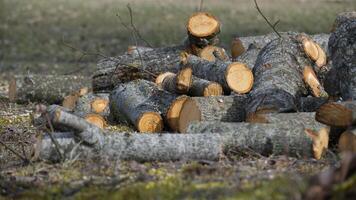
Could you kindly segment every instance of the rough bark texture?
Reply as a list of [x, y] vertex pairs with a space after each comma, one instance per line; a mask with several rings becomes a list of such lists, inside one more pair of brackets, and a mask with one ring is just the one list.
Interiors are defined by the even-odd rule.
[[261, 49], [262, 48], [257, 47], [255, 44], [251, 44], [244, 53], [237, 57], [234, 61], [240, 62], [245, 64], [251, 69], [253, 69], [254, 66], [258, 55]]
[[330, 57], [332, 61], [334, 67], [337, 74], [335, 77], [334, 84], [338, 84], [341, 96], [345, 100], [355, 100], [356, 98], [356, 39], [356, 12], [350, 12], [346, 13], [342, 13], [337, 17], [335, 31], [331, 34], [330, 39], [328, 45]]
[[297, 100], [297, 108], [299, 112], [315, 112], [319, 107], [328, 102], [328, 100], [327, 98], [309, 97], [302, 97]]
[[147, 112], [151, 112], [158, 113], [165, 117], [170, 106], [177, 96], [166, 91], [160, 89], [153, 83], [146, 80], [135, 80], [128, 83], [119, 86], [113, 90], [110, 96], [110, 110], [114, 118], [118, 119], [122, 119], [126, 120], [137, 127], [137, 121], [143, 114]]
[[[193, 96], [198, 96], [196, 97], [203, 96], [218, 96], [223, 95], [223, 89], [221, 85], [215, 82], [210, 81], [198, 78], [198, 77], [193, 76], [191, 86], [188, 92], [188, 95]], [[211, 90], [215, 90], [214, 91], [210, 91], [209, 89], [211, 86]]]
[[245, 120], [245, 111], [244, 109], [246, 98], [245, 96], [234, 96], [223, 96], [201, 97], [194, 97], [187, 99], [183, 105], [179, 119], [179, 131], [184, 132], [189, 124], [193, 121], [215, 121], [236, 122], [240, 122]]
[[[98, 114], [107, 119], [108, 119], [109, 115], [110, 115], [109, 102], [109, 94], [107, 93], [100, 93], [92, 94], [94, 93], [89, 93], [85, 95], [80, 97], [77, 102], [75, 108], [73, 109], [73, 113], [78, 116], [83, 117], [93, 113]], [[100, 103], [102, 105], [92, 105], [96, 103]], [[101, 107], [99, 108], [96, 107]]]
[[[144, 79], [152, 81], [157, 77], [160, 73], [169, 71], [175, 73], [179, 71], [180, 67], [178, 64], [180, 61], [180, 53], [186, 50], [186, 46], [182, 45], [181, 46], [177, 46], [161, 48], [156, 48], [152, 50], [140, 53], [141, 56], [136, 56], [136, 54], [126, 54], [119, 56], [115, 58], [110, 58], [99, 61], [98, 66], [98, 70], [94, 73], [92, 82], [94, 91], [111, 91], [116, 85], [138, 79]], [[142, 57], [143, 67], [141, 64], [141, 59]]]
[[20, 103], [37, 102], [41, 102], [49, 104], [60, 104], [66, 96], [74, 92], [79, 90], [84, 87], [90, 87], [91, 80], [89, 77], [64, 75], [20, 75], [15, 77], [10, 81], [9, 92], [9, 99], [16, 102]]
[[312, 66], [312, 64], [301, 49], [299, 40], [297, 39], [298, 35], [290, 34], [272, 41], [261, 50], [256, 61], [256, 63], [253, 69], [255, 80], [254, 87], [250, 94], [251, 100], [247, 106], [247, 113], [262, 112], [282, 112], [297, 111], [296, 99], [307, 94], [307, 90], [303, 81], [302, 74], [305, 66]]

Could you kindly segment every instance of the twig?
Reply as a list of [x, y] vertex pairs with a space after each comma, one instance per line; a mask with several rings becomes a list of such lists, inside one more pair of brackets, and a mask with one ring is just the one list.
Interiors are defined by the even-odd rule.
[[49, 135], [49, 136], [52, 142], [55, 146], [55, 148], [59, 156], [61, 161], [63, 161], [64, 158], [61, 152], [60, 151], [60, 147], [58, 141], [53, 137], [52, 133], [54, 133], [54, 129], [51, 121], [47, 112], [46, 110], [45, 115], [46, 119], [50, 127], [51, 132], [46, 133]]
[[275, 27], [279, 22], [279, 20], [276, 20], [278, 21], [273, 24], [275, 25], [272, 25], [262, 12], [259, 7], [257, 1], [258, 0], [254, 0], [255, 6], [258, 11], [260, 14], [268, 24], [279, 37], [281, 37], [281, 36], [275, 28]]
[[199, 12], [201, 12], [203, 10], [203, 6], [204, 0], [200, 0], [199, 8]]
[[0, 140], [0, 144], [2, 145], [7, 149], [13, 153], [26, 163], [31, 163], [30, 160], [20, 154], [10, 147]]

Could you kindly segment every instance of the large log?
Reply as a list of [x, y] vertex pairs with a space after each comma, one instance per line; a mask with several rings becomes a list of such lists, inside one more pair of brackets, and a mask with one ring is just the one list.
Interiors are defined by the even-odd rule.
[[261, 124], [214, 122], [209, 122], [205, 121], [201, 122], [192, 122], [187, 129], [187, 133], [229, 133], [234, 134], [233, 140], [238, 141], [239, 146], [243, 146], [263, 155], [267, 156], [272, 154], [275, 155], [286, 155], [296, 157], [303, 157], [320, 159], [328, 147], [328, 140], [329, 128], [324, 127], [318, 123], [307, 125], [297, 120], [290, 121], [282, 121], [279, 123]]
[[219, 83], [223, 87], [225, 92], [228, 93], [232, 90], [237, 93], [242, 94], [246, 93], [250, 91], [253, 85], [253, 75], [250, 69], [244, 64], [236, 62], [223, 62], [219, 61], [211, 62], [200, 58], [193, 55], [186, 54], [182, 54], [182, 58], [181, 59], [183, 64], [192, 68], [194, 75], [200, 78], [212, 81]]
[[335, 31], [331, 34], [330, 39], [328, 45], [330, 57], [332, 61], [333, 66], [337, 75], [333, 77], [334, 84], [338, 84], [341, 96], [345, 100], [356, 100], [356, 44], [356, 11], [352, 12], [340, 13], [336, 20], [335, 25], [336, 23]]
[[188, 48], [184, 45], [179, 45], [177, 46], [168, 47], [160, 48], [155, 48], [149, 51], [140, 52], [140, 56], [136, 56], [136, 54], [131, 54], [127, 53], [123, 55], [119, 56], [115, 58], [107, 58], [99, 61], [97, 71], [93, 75], [93, 80], [92, 82], [94, 91], [110, 92], [116, 85], [138, 79], [144, 79], [154, 81], [157, 76], [162, 73], [170, 71], [176, 73], [180, 70], [180, 53], [184, 51]]
[[[300, 35], [291, 33], [274, 40], [267, 44], [260, 52], [253, 69], [255, 80], [254, 87], [250, 94], [251, 100], [247, 105], [247, 113], [262, 112], [283, 112], [296, 111], [297, 109], [296, 100], [300, 97], [307, 95], [308, 93], [305, 83], [303, 81], [303, 75], [309, 77], [309, 73], [304, 73], [304, 69], [308, 66], [312, 66], [311, 61], [306, 56], [303, 49], [301, 47]], [[312, 85], [311, 87], [319, 88], [321, 96], [327, 96], [321, 85]], [[311, 82], [316, 84], [316, 81]]]
[[245, 120], [245, 111], [244, 109], [246, 98], [245, 96], [222, 96], [200, 97], [196, 97], [188, 98], [184, 103], [180, 113], [179, 120], [178, 124], [180, 132], [185, 132], [189, 124], [194, 121], [215, 121], [236, 122], [240, 122]]
[[160, 89], [152, 82], [141, 80], [135, 80], [125, 84], [122, 84], [113, 90], [110, 96], [110, 111], [114, 118], [119, 119], [124, 119], [132, 124], [136, 127], [138, 131], [143, 132], [159, 132], [163, 130], [164, 124], [161, 115], [166, 119], [167, 123], [171, 118], [169, 112], [168, 112], [173, 104], [177, 97], [176, 95]]
[[60, 104], [66, 96], [85, 87], [90, 87], [91, 80], [89, 77], [69, 75], [17, 75], [19, 76], [12, 77], [9, 84], [9, 93], [8, 93], [10, 101], [15, 101], [19, 103], [37, 102], [41, 102], [49, 104]]
[[323, 105], [317, 110], [316, 115], [316, 120], [322, 123], [326, 124], [330, 126], [342, 127], [346, 127], [345, 128], [349, 126], [356, 125], [356, 101], [348, 101], [344, 102], [338, 102], [328, 103]]

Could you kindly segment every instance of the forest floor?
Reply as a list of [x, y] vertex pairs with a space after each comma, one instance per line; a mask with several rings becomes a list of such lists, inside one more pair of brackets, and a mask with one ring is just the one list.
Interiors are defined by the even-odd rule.
[[[101, 52], [106, 55], [113, 56], [120, 54], [133, 44], [130, 31], [122, 26], [116, 14], [120, 15], [125, 22], [129, 20], [126, 4], [130, 3], [134, 13], [134, 21], [142, 36], [155, 47], [177, 44], [185, 38], [185, 23], [191, 13], [197, 10], [200, 1], [147, 0], [104, 0], [100, 1], [90, 0], [1, 0], [0, 5], [0, 141], [8, 147], [0, 144], [0, 199], [188, 199], [302, 199], [311, 178], [316, 174], [331, 167], [340, 166], [340, 157], [336, 154], [332, 154], [326, 159], [319, 160], [290, 158], [283, 156], [266, 157], [253, 153], [230, 156], [218, 161], [181, 161], [165, 163], [154, 162], [142, 163], [131, 161], [119, 161], [112, 158], [103, 158], [87, 159], [77, 158], [60, 163], [32, 162], [23, 162], [31, 156], [31, 151], [37, 135], [42, 133], [31, 122], [32, 114], [35, 104], [20, 105], [9, 102], [7, 98], [7, 79], [14, 74], [40, 73], [45, 74], [68, 74], [74, 71], [78, 74], [91, 75], [100, 56], [87, 56], [80, 60], [82, 53], [79, 49], [89, 52]], [[302, 31], [308, 33], [322, 33], [329, 32], [337, 13], [356, 9], [356, 1], [343, 0], [291, 0], [281, 1], [273, 0], [261, 1], [260, 7], [272, 21], [281, 20], [278, 26], [279, 31]], [[237, 0], [223, 1], [205, 0], [204, 9], [216, 15], [222, 23], [221, 45], [227, 49], [233, 36], [261, 35], [271, 31], [257, 12], [251, 0]], [[335, 198], [339, 195], [336, 185], [332, 190]], [[19, 156], [14, 154], [10, 149], [14, 150]]]

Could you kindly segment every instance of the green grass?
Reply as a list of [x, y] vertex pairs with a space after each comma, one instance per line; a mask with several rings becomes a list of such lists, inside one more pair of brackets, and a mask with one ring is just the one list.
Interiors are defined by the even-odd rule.
[[[126, 50], [127, 46], [134, 43], [131, 37], [131, 32], [123, 27], [116, 16], [117, 12], [128, 23], [129, 18], [126, 6], [129, 1], [134, 13], [134, 22], [145, 39], [155, 46], [169, 45], [178, 43], [184, 39], [186, 31], [185, 24], [190, 15], [196, 10], [200, 0], [182, 2], [178, 1], [151, 0], [147, 1], [143, 0], [130, 1], [126, 0], [105, 0], [99, 1], [91, 0], [1, 0], [0, 33], [1, 38], [0, 53], [2, 60], [0, 64], [0, 70], [13, 70], [23, 72], [29, 70], [35, 72], [47, 73], [66, 72], [78, 66], [88, 66], [88, 71], [93, 68], [95, 63], [99, 58], [94, 56], [84, 58], [79, 64], [77, 63], [80, 53], [64, 46], [63, 41], [83, 50], [94, 52], [100, 51], [107, 55], [113, 56], [121, 53]], [[277, 30], [284, 31], [290, 30], [311, 33], [328, 32], [331, 27], [337, 13], [344, 11], [356, 10], [356, 1], [342, 1], [338, 3], [324, 0], [286, 0], [282, 1], [274, 0], [264, 1], [260, 0], [260, 7], [268, 18], [272, 21], [281, 20]], [[205, 0], [204, 5], [204, 10], [211, 12], [219, 18], [222, 24], [222, 31], [220, 37], [222, 42], [222, 46], [227, 47], [232, 37], [236, 35], [242, 36], [263, 34], [271, 31], [256, 10], [252, 0], [229, 0], [223, 1]]]

